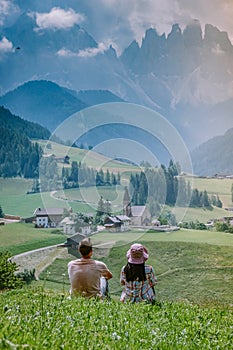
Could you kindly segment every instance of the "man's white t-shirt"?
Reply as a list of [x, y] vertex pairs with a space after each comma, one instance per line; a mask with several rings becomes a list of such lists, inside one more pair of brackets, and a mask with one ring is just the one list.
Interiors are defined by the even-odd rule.
[[96, 260], [88, 258], [88, 259], [83, 258], [75, 260], [68, 262], [68, 273], [71, 285], [71, 294], [76, 295], [76, 294], [81, 295], [87, 297], [98, 296], [102, 296], [100, 289], [100, 277], [108, 277], [109, 271], [107, 267], [103, 262]]

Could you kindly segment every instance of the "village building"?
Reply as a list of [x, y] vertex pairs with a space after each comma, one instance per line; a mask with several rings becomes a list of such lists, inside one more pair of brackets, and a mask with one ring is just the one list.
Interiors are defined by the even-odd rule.
[[73, 235], [78, 232], [86, 236], [90, 234], [91, 232], [91, 225], [90, 223], [86, 223], [85, 221], [78, 218], [77, 218], [75, 214], [71, 214], [71, 215], [72, 216], [66, 217], [61, 221], [59, 226], [62, 227], [64, 233], [68, 235]]
[[55, 160], [59, 163], [69, 164], [70, 162], [70, 157], [67, 155], [60, 157], [58, 157], [54, 154], [43, 154], [43, 158], [50, 158]]
[[159, 220], [157, 219], [153, 219], [151, 223], [152, 223], [152, 226], [157, 227], [159, 227], [161, 224]]
[[62, 227], [62, 229], [64, 233], [64, 234], [69, 235], [74, 235], [76, 231], [75, 226], [75, 221], [69, 217], [65, 217], [60, 223], [60, 227]]
[[151, 216], [149, 211], [147, 207], [145, 206], [131, 206], [131, 218], [130, 216], [131, 221], [131, 225], [138, 226], [146, 226], [150, 225], [151, 220]]
[[35, 226], [38, 228], [45, 228], [58, 227], [63, 218], [64, 210], [63, 208], [37, 208], [34, 213], [35, 221]]
[[116, 216], [110, 216], [106, 217], [104, 223], [104, 227], [108, 230], [112, 232], [121, 232], [128, 231], [129, 229], [129, 225], [131, 221], [129, 217], [125, 215], [120, 215]]
[[75, 234], [70, 237], [68, 237], [66, 242], [65, 245], [67, 247], [68, 251], [68, 253], [75, 256], [76, 257], [81, 257], [80, 253], [78, 252], [78, 248], [79, 244], [86, 236], [79, 233]]
[[132, 227], [133, 226], [146, 226], [150, 225], [151, 221], [151, 215], [149, 210], [146, 205], [139, 206], [139, 205], [132, 206], [128, 190], [126, 187], [123, 199], [123, 214], [130, 218]]

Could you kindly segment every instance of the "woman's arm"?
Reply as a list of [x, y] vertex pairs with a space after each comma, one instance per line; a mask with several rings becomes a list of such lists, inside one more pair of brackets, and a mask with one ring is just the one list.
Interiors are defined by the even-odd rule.
[[151, 265], [150, 280], [150, 285], [153, 286], [157, 284], [158, 282], [158, 281], [155, 275], [154, 269]]
[[125, 285], [126, 277], [124, 270], [124, 266], [123, 266], [121, 271], [120, 278], [120, 283], [121, 285]]

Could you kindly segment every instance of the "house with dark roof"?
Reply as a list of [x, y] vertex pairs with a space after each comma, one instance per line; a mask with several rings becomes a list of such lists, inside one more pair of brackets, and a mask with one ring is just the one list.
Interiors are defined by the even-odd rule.
[[78, 253], [78, 248], [79, 244], [81, 241], [82, 240], [88, 236], [78, 233], [74, 235], [73, 235], [70, 237], [68, 237], [66, 242], [65, 245], [68, 249], [68, 253], [73, 255], [77, 257], [79, 257], [81, 256], [79, 252]]
[[38, 228], [48, 228], [55, 227], [59, 226], [59, 225], [62, 220], [64, 212], [64, 209], [62, 208], [40, 208], [40, 207], [36, 209], [34, 213], [35, 221], [35, 226]]
[[131, 221], [129, 217], [125, 215], [120, 215], [116, 216], [110, 216], [106, 217], [104, 223], [104, 227], [108, 230], [112, 232], [121, 232], [129, 230], [129, 226], [130, 222]]
[[121, 227], [122, 223], [117, 217], [113, 216], [109, 216], [105, 218], [104, 223], [104, 227], [108, 230], [112, 232], [119, 232], [121, 231]]

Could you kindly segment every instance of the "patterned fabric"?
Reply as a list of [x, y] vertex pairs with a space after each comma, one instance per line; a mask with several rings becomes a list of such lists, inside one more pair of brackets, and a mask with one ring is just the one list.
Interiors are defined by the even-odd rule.
[[136, 302], [147, 301], [151, 302], [156, 299], [155, 298], [154, 286], [157, 282], [157, 280], [153, 267], [149, 265], [145, 265], [145, 267], [146, 281], [131, 281], [127, 282], [126, 280], [126, 276], [124, 272], [124, 270], [125, 266], [124, 265], [121, 271], [120, 281], [121, 285], [124, 285], [124, 289], [122, 293], [121, 298], [120, 300], [123, 302], [127, 301]]

